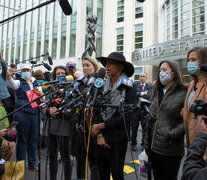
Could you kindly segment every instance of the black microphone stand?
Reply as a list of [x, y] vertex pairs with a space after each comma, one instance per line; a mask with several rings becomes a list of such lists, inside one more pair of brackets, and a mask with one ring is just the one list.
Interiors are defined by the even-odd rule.
[[151, 158], [152, 151], [151, 147], [152, 143], [152, 137], [151, 133], [152, 129], [152, 125], [156, 120], [156, 116], [149, 110], [148, 106], [150, 103], [149, 101], [144, 99], [145, 98], [139, 98], [140, 102], [143, 105], [141, 105], [146, 113], [147, 113], [147, 118], [146, 122], [148, 123], [148, 128], [147, 132], [148, 136], [148, 161], [147, 165], [148, 175], [148, 180], [151, 180], [151, 176], [152, 162], [152, 156]]

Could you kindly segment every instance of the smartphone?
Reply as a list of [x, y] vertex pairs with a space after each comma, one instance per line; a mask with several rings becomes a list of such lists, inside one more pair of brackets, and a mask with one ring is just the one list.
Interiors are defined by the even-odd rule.
[[12, 129], [10, 128], [15, 127], [20, 123], [17, 122], [13, 122], [5, 129]]

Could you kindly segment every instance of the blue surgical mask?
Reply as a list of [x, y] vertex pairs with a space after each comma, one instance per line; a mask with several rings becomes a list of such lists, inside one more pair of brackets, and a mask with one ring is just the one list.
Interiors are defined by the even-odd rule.
[[200, 71], [199, 66], [198, 68], [199, 63], [193, 62], [188, 62], [187, 65], [187, 70], [189, 74], [194, 75], [198, 74]]
[[166, 85], [168, 83], [173, 79], [171, 75], [173, 73], [169, 72], [160, 72], [159, 75], [160, 83], [161, 81], [162, 85]]
[[29, 79], [31, 77], [31, 73], [27, 71], [26, 72], [22, 72], [21, 78], [22, 77], [24, 79]]

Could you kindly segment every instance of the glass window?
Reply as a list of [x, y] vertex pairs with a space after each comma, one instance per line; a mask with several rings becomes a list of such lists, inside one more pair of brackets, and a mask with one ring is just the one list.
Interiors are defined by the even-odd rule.
[[193, 26], [192, 31], [193, 35], [199, 35], [204, 34], [205, 30], [205, 26], [204, 21], [205, 23], [204, 11], [205, 13], [204, 4], [204, 0], [194, 0], [192, 3], [193, 10], [192, 11], [192, 16], [193, 14], [192, 20], [192, 24]]
[[71, 22], [70, 37], [70, 49], [69, 53], [70, 51], [69, 55], [70, 57], [74, 57], [75, 56], [76, 42], [76, 27], [77, 11], [77, 2], [76, 0], [72, 0], [71, 3], [71, 7], [72, 5], [73, 12], [71, 16]]
[[193, 32], [197, 32], [204, 31], [204, 24], [200, 24], [193, 26]]
[[98, 20], [97, 24], [96, 37], [96, 49], [99, 56], [102, 54], [102, 30], [103, 26], [102, 28], [103, 24], [103, 2], [102, 0], [98, 0], [97, 5], [97, 12]]
[[187, 36], [191, 35], [190, 34], [190, 28], [189, 27], [181, 29], [181, 35], [182, 37]]
[[142, 3], [135, 1], [135, 18], [139, 18], [143, 17], [143, 3]]
[[88, 15], [92, 15], [93, 13], [93, 0], [87, 0], [86, 14]]
[[172, 34], [172, 39], [177, 39], [178, 37], [178, 31], [173, 33]]
[[135, 50], [136, 50], [143, 47], [143, 24], [138, 24], [140, 25], [136, 25], [135, 28], [135, 47], [134, 45]]
[[204, 13], [204, 6], [202, 7], [198, 7], [200, 8], [193, 9], [193, 16], [195, 16], [200, 15]]
[[204, 6], [204, 0], [193, 0], [192, 2], [192, 6], [195, 7]]
[[65, 58], [66, 48], [66, 28], [67, 22], [67, 18], [62, 12], [62, 18], [61, 33], [61, 39], [60, 54], [60, 58]]
[[117, 0], [117, 22], [123, 22], [124, 20], [124, 0]]
[[[183, 28], [191, 26], [190, 25], [190, 19], [188, 19], [186, 20], [181, 22], [181, 27]], [[190, 28], [189, 27], [189, 29], [190, 29]]]
[[172, 3], [172, 8], [174, 9], [178, 8], [178, 1]]
[[116, 49], [117, 51], [123, 53], [124, 39], [124, 28], [121, 28], [117, 29], [117, 44], [116, 47], [117, 45]]
[[172, 24], [174, 24], [178, 23], [178, 16], [174, 17], [172, 20]]
[[176, 9], [172, 11], [172, 16], [175, 17], [173, 16], [178, 16], [178, 9]]
[[181, 5], [181, 12], [184, 12], [189, 11], [190, 7], [190, 4], [188, 2], [186, 5], [185, 3], [182, 7]]
[[193, 24], [195, 24], [199, 23], [204, 22], [204, 15], [200, 16], [193, 17]]

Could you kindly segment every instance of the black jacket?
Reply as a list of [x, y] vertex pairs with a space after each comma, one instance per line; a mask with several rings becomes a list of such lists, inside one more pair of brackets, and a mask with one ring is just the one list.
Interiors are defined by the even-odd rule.
[[[180, 112], [184, 105], [184, 102], [186, 94], [186, 89], [182, 88], [176, 81], [168, 90], [164, 96], [164, 97], [160, 98], [158, 95], [154, 97], [150, 107], [151, 112], [157, 117], [157, 121], [153, 124], [152, 132], [152, 151], [156, 153], [161, 155], [172, 156], [182, 156], [184, 153], [184, 133], [185, 133], [184, 129], [183, 120], [181, 116], [180, 117]], [[147, 136], [145, 140], [145, 145], [148, 149], [148, 145]], [[159, 104], [158, 99], [162, 99], [160, 103]]]
[[206, 180], [207, 178], [207, 170], [206, 163], [203, 158], [207, 145], [207, 135], [202, 133], [198, 133], [196, 136], [196, 137], [190, 146], [188, 150], [188, 153], [186, 159], [184, 163], [183, 170], [182, 180]]

